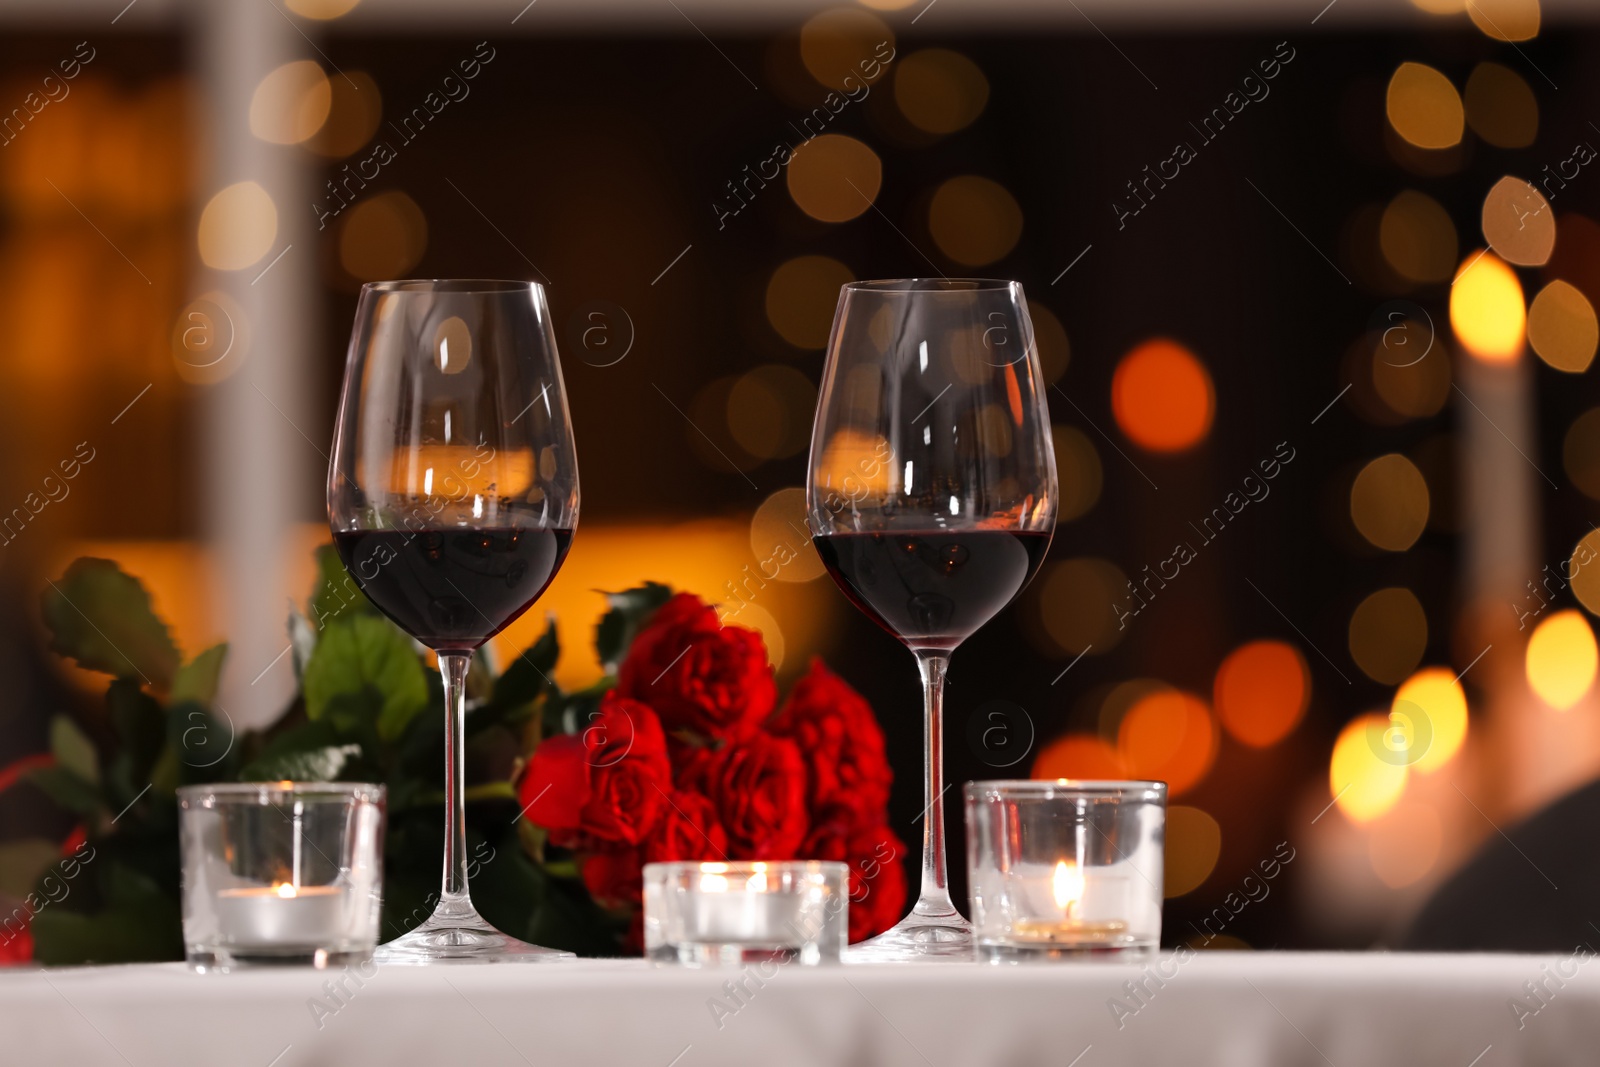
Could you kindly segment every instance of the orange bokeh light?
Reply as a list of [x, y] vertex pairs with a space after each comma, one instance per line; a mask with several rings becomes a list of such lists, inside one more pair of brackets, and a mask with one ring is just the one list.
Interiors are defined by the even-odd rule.
[[1123, 433], [1141, 447], [1154, 452], [1178, 452], [1194, 446], [1207, 435], [1214, 417], [1215, 395], [1210, 375], [1199, 359], [1185, 347], [1171, 339], [1157, 338], [1137, 346], [1125, 356], [1115, 371], [1112, 387], [1113, 414]]
[[1091, 734], [1067, 734], [1046, 745], [1035, 758], [1032, 774], [1036, 779], [1121, 779], [1127, 777], [1127, 771], [1112, 746], [1099, 736]]
[[1309, 699], [1309, 675], [1303, 656], [1292, 646], [1280, 641], [1262, 640], [1242, 645], [1227, 657], [1218, 669], [1214, 684], [1215, 707], [1222, 725], [1236, 740], [1254, 747], [1265, 747], [1275, 744], [1290, 733], [1304, 715]]
[[1141, 698], [1129, 711], [1120, 724], [1117, 751], [1129, 774], [1135, 778], [1163, 780], [1169, 784], [1169, 796], [1177, 796], [1201, 781], [1211, 768], [1217, 751], [1217, 730], [1207, 705], [1198, 696], [1178, 690], [1162, 689]]

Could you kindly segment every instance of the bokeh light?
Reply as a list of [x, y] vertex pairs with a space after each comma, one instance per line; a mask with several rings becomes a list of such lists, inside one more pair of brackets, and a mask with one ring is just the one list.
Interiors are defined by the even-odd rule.
[[1474, 23], [1485, 35], [1501, 41], [1516, 42], [1532, 39], [1539, 33], [1541, 17], [1539, 0], [1471, 0], [1466, 5], [1468, 13]]
[[1438, 282], [1449, 278], [1456, 263], [1459, 248], [1457, 234], [1449, 215], [1438, 202], [1426, 194], [1413, 190], [1403, 190], [1385, 208], [1379, 225], [1379, 245], [1386, 261], [1401, 276], [1413, 282], [1426, 283]]
[[1066, 370], [1070, 360], [1071, 350], [1068, 336], [1058, 317], [1047, 307], [1040, 302], [1029, 300], [1027, 307], [1033, 327], [1043, 383], [1053, 383], [1059, 380]]
[[1222, 834], [1220, 824], [1206, 811], [1187, 805], [1173, 805], [1168, 808], [1165, 828], [1163, 898], [1171, 898], [1181, 896], [1199, 888], [1213, 872], [1221, 853]]
[[1179, 452], [1194, 446], [1206, 436], [1214, 418], [1215, 395], [1211, 378], [1203, 363], [1183, 345], [1166, 338], [1155, 338], [1136, 347], [1123, 358], [1115, 371], [1112, 386], [1112, 406], [1115, 419], [1124, 434], [1142, 448], [1156, 452]]
[[1536, 295], [1528, 311], [1527, 336], [1529, 345], [1544, 362], [1556, 370], [1572, 373], [1581, 373], [1588, 369], [1600, 344], [1600, 324], [1593, 306], [1580, 290], [1564, 281], [1558, 279], [1551, 282]]
[[823, 134], [803, 143], [793, 154], [786, 170], [787, 187], [796, 205], [809, 216], [824, 222], [843, 222], [857, 217], [870, 208], [881, 187], [882, 163], [876, 153], [860, 140], [841, 134]]
[[1450, 319], [1457, 338], [1471, 354], [1487, 362], [1502, 363], [1514, 361], [1522, 350], [1526, 323], [1526, 313], [1521, 286], [1513, 270], [1490, 251], [1469, 255], [1458, 270], [1450, 294]]
[[1098, 453], [1088, 436], [1075, 427], [1057, 423], [1052, 429], [1052, 436], [1059, 488], [1057, 523], [1076, 519], [1091, 510], [1100, 497], [1103, 481], [1103, 470]]
[[325, 157], [339, 159], [352, 155], [370, 142], [382, 118], [382, 94], [375, 80], [365, 72], [348, 70], [328, 80], [331, 92], [329, 114], [321, 127], [306, 143], [307, 147]]
[[420, 261], [426, 249], [428, 233], [426, 220], [421, 209], [411, 197], [397, 189], [375, 194], [358, 202], [345, 213], [339, 239], [339, 262], [351, 276], [363, 282], [403, 277]]
[[852, 8], [831, 8], [815, 14], [800, 29], [800, 56], [807, 70], [824, 88], [841, 91], [850, 90], [862, 84], [865, 76], [862, 64], [882, 61], [893, 54], [895, 34], [883, 20], [867, 12]]
[[971, 124], [983, 111], [989, 96], [989, 84], [982, 71], [972, 60], [957, 52], [941, 48], [927, 48], [911, 54], [898, 61], [893, 83], [895, 100], [901, 112], [912, 125], [925, 132], [940, 135], [953, 133]]
[[1427, 644], [1428, 630], [1426, 616], [1419, 600], [1408, 588], [1390, 587], [1373, 592], [1359, 604], [1352, 614], [1348, 629], [1348, 645], [1353, 661], [1367, 676], [1380, 683], [1394, 685], [1399, 683], [1418, 666]]
[[1242, 645], [1227, 656], [1217, 670], [1214, 682], [1214, 704], [1222, 726], [1236, 740], [1253, 747], [1271, 746], [1286, 737], [1300, 721], [1309, 703], [1310, 677], [1305, 661], [1297, 649], [1282, 641], [1262, 640]]
[[355, 8], [361, 0], [285, 0], [285, 6], [294, 13], [303, 17], [319, 20], [327, 20], [341, 17]]
[[225, 187], [213, 196], [202, 211], [198, 228], [198, 246], [201, 259], [207, 266], [217, 270], [242, 270], [256, 264], [271, 250], [277, 235], [277, 209], [270, 195], [255, 181], [244, 181]]
[[1170, 796], [1177, 797], [1199, 783], [1210, 770], [1217, 751], [1217, 727], [1205, 702], [1195, 695], [1175, 689], [1152, 692], [1138, 701], [1123, 718], [1118, 733], [1118, 752], [1131, 777], [1167, 781]]
[[1084, 557], [1046, 565], [1037, 599], [1044, 631], [1059, 649], [1074, 656], [1092, 648], [1099, 654], [1118, 644], [1125, 632], [1119, 625], [1115, 607], [1128, 599], [1126, 576], [1113, 564], [1100, 558]]
[[929, 205], [928, 226], [935, 242], [944, 254], [958, 263], [968, 266], [981, 266], [995, 262], [1010, 252], [1020, 238], [1023, 226], [1022, 212], [1015, 198], [1001, 185], [987, 178], [964, 174], [947, 180], [934, 192]]
[[329, 80], [315, 61], [299, 60], [283, 64], [269, 73], [258, 85], [252, 97], [249, 112], [249, 122], [252, 133], [262, 140], [278, 144], [298, 144], [311, 138], [323, 125], [331, 110], [332, 92]]
[[828, 441], [818, 465], [818, 485], [827, 491], [836, 491], [860, 502], [868, 502], [889, 492], [895, 472], [886, 458], [894, 452], [885, 438], [850, 428], [844, 428], [834, 432]]
[[1038, 779], [1126, 779], [1127, 772], [1112, 745], [1096, 734], [1071, 733], [1058, 738], [1045, 745], [1036, 756], [1031, 776]]
[[1428, 65], [1405, 61], [1394, 73], [1387, 88], [1387, 114], [1391, 125], [1400, 136], [1416, 147], [1428, 149], [1445, 149], [1460, 143], [1464, 127], [1464, 108], [1456, 89], [1444, 75]]
[[1450, 394], [1452, 375], [1449, 359], [1442, 346], [1426, 333], [1426, 326], [1413, 319], [1407, 319], [1384, 333], [1373, 346], [1371, 367], [1373, 387], [1384, 405], [1396, 414], [1408, 418], [1432, 417], [1442, 409]]
[[1464, 12], [1467, 0], [1411, 0], [1412, 4], [1420, 10], [1430, 14], [1443, 15], [1459, 14]]
[[1566, 574], [1570, 577], [1570, 586], [1576, 598], [1592, 614], [1600, 615], [1600, 528], [1589, 531], [1579, 540], [1567, 564]]
[[1523, 78], [1508, 68], [1488, 61], [1477, 64], [1468, 80], [1464, 97], [1466, 120], [1476, 133], [1487, 142], [1500, 148], [1513, 149], [1528, 147], [1536, 139], [1539, 122], [1539, 109], [1534, 93]]
[[1481, 212], [1482, 229], [1485, 239], [1496, 254], [1508, 262], [1523, 266], [1540, 266], [1548, 261], [1554, 248], [1557, 228], [1554, 213], [1542, 194], [1530, 183], [1518, 177], [1501, 177], [1486, 195]]
[[1440, 855], [1443, 841], [1442, 825], [1434, 806], [1422, 803], [1409, 802], [1396, 805], [1386, 816], [1372, 824], [1368, 841], [1369, 859], [1374, 872], [1383, 883], [1392, 889], [1397, 889], [1419, 882], [1432, 870]]
[[1343, 813], [1355, 823], [1366, 823], [1378, 818], [1391, 809], [1401, 796], [1407, 779], [1407, 767], [1404, 762], [1384, 758], [1371, 742], [1371, 738], [1387, 732], [1391, 725], [1387, 714], [1367, 713], [1355, 718], [1342, 729], [1335, 742], [1330, 761], [1329, 777], [1330, 795]]
[[1567, 430], [1563, 446], [1563, 465], [1568, 476], [1577, 488], [1591, 498], [1600, 500], [1600, 408], [1593, 408], [1578, 417]]
[[770, 364], [754, 368], [737, 379], [730, 390], [726, 407], [727, 424], [734, 440], [749, 454], [764, 460], [792, 456], [808, 446], [817, 393], [809, 378], [793, 367]]
[[1562, 711], [1572, 708], [1593, 687], [1599, 658], [1593, 633], [1587, 621], [1579, 611], [1568, 609], [1556, 613], [1540, 622], [1529, 639], [1525, 656], [1526, 673], [1530, 687], [1548, 705]]
[[1426, 726], [1416, 728], [1414, 736], [1427, 738], [1427, 747], [1409, 761], [1416, 771], [1427, 774], [1443, 766], [1458, 754], [1467, 736], [1469, 719], [1467, 701], [1463, 687], [1449, 668], [1429, 667], [1415, 673], [1400, 686], [1391, 705], [1391, 717], [1415, 715], [1418, 710], [1426, 719]]
[[1426, 481], [1414, 463], [1399, 453], [1391, 453], [1371, 460], [1355, 477], [1350, 494], [1350, 514], [1357, 529], [1372, 545], [1385, 550], [1398, 552], [1408, 550], [1421, 535], [1427, 524], [1430, 502]]
[[766, 498], [753, 515], [750, 528], [750, 547], [764, 575], [775, 575], [778, 580], [792, 582], [808, 582], [821, 576], [825, 571], [821, 558], [812, 546], [806, 515], [805, 491], [800, 487], [780, 489]]
[[803, 349], [822, 349], [827, 343], [842, 286], [855, 279], [849, 268], [836, 259], [819, 255], [803, 255], [784, 262], [774, 271], [766, 287], [765, 304], [767, 318], [778, 334], [791, 344]]

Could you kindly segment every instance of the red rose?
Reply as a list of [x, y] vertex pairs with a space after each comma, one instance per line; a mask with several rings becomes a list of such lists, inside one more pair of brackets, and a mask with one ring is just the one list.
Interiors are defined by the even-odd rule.
[[662, 723], [671, 734], [686, 733], [700, 741], [736, 737], [767, 717], [776, 702], [776, 687], [764, 644], [758, 632], [741, 628], [719, 626], [715, 611], [691, 594], [680, 593], [662, 607], [636, 637], [620, 669], [618, 693], [647, 703], [659, 713]]
[[869, 703], [818, 659], [813, 658], [808, 673], [795, 683], [787, 700], [768, 725], [770, 732], [793, 739], [806, 759], [808, 771], [808, 798], [813, 814], [833, 805], [846, 804], [858, 812], [857, 823], [883, 823], [893, 776], [885, 755], [884, 738]]
[[723, 860], [727, 858], [727, 835], [717, 816], [716, 808], [710, 799], [699, 793], [688, 791], [674, 791], [643, 848], [645, 862], [662, 862], [692, 860]]
[[799, 855], [803, 858], [846, 862], [849, 866], [849, 942], [855, 943], [877, 935], [893, 927], [904, 915], [907, 886], [903, 863], [906, 847], [886, 825], [855, 826], [853, 809], [834, 808], [816, 826], [801, 847]]
[[757, 731], [699, 759], [693, 775], [686, 777], [686, 784], [704, 794], [714, 805], [727, 836], [730, 858], [776, 860], [791, 858], [806, 835], [809, 820], [805, 802], [805, 766], [797, 747], [790, 740]]
[[536, 748], [518, 794], [530, 820], [551, 830], [551, 842], [567, 847], [599, 849], [638, 845], [655, 826], [672, 783], [664, 733], [654, 712], [645, 705], [620, 697], [613, 690], [603, 697], [587, 728], [580, 735], [562, 735], [546, 739]]
[[638, 850], [630, 849], [622, 851], [593, 853], [584, 861], [581, 871], [582, 879], [591, 896], [603, 907], [618, 909], [641, 906], [642, 900], [642, 865]]
[[[23, 965], [33, 961], [33, 938], [30, 925], [23, 925], [21, 929], [11, 927], [0, 929], [0, 967]], [[18, 909], [21, 913], [26, 914], [26, 909]]]

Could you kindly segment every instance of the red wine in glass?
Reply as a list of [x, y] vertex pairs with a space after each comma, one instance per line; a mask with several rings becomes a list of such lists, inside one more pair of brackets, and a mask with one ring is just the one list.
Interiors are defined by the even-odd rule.
[[1011, 602], [1041, 565], [1053, 531], [1058, 495], [1049, 417], [1026, 301], [1017, 283], [984, 280], [915, 279], [850, 283], [843, 288], [832, 331], [813, 433], [807, 484], [808, 519], [821, 560], [850, 601], [915, 653], [923, 685], [925, 741], [922, 877], [919, 897], [909, 916], [887, 932], [851, 950], [854, 960], [973, 959], [972, 929], [949, 899], [944, 848], [942, 746], [942, 685], [951, 652]]
[[579, 499], [576, 455], [548, 306], [537, 283], [466, 280], [376, 282], [362, 288], [346, 367], [328, 479], [328, 512], [335, 545], [351, 576], [378, 609], [407, 633], [437, 652], [445, 699], [445, 850], [441, 891], [433, 914], [419, 926], [376, 950], [378, 963], [537, 961], [571, 955], [527, 944], [496, 929], [478, 915], [469, 894], [463, 774], [465, 683], [472, 652], [526, 611], [541, 595], [564, 561], [577, 524]]

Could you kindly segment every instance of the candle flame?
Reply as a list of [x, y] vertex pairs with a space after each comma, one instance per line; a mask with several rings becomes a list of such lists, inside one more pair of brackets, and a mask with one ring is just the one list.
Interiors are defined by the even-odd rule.
[[1065, 912], [1069, 912], [1081, 900], [1084, 890], [1084, 880], [1077, 864], [1073, 861], [1061, 860], [1056, 866], [1052, 879], [1052, 889], [1056, 905]]
[[273, 887], [279, 898], [288, 899], [294, 898], [297, 894], [297, 889], [293, 884], [287, 883], [280, 883]]
[[723, 893], [728, 890], [728, 879], [722, 874], [702, 874], [700, 881], [700, 891], [705, 892]]

